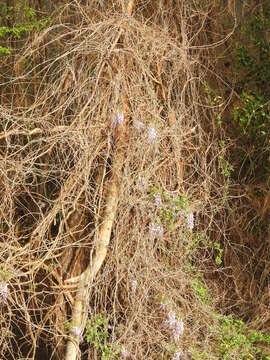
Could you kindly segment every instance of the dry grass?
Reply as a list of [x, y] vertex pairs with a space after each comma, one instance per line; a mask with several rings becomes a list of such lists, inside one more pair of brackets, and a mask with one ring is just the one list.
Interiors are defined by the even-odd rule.
[[[221, 217], [227, 201], [224, 197], [224, 179], [220, 176], [219, 157], [225, 150], [219, 147], [219, 131], [215, 123], [207, 120], [213, 113], [210, 106], [201, 101], [206, 66], [202, 52], [221, 43], [224, 36], [211, 44], [206, 41], [207, 19], [212, 10], [212, 2], [199, 9], [192, 2], [160, 1], [137, 1], [133, 16], [126, 14], [116, 1], [94, 1], [88, 6], [75, 1], [64, 7], [53, 25], [30, 41], [23, 50], [18, 64], [33, 63], [31, 68], [21, 65], [14, 78], [10, 78], [3, 86], [14, 93], [1, 107], [1, 131], [0, 135], [1, 167], [1, 276], [8, 285], [7, 303], [1, 305], [1, 359], [64, 359], [64, 348], [70, 327], [72, 305], [76, 296], [77, 283], [68, 280], [78, 277], [87, 267], [96, 249], [100, 229], [104, 224], [104, 211], [112, 182], [117, 184], [117, 208], [111, 232], [107, 256], [101, 270], [90, 284], [87, 293], [90, 297], [88, 317], [93, 320], [98, 313], [109, 321], [109, 339], [114, 349], [125, 347], [135, 359], [171, 359], [178, 349], [187, 359], [191, 357], [192, 347], [210, 351], [214, 345], [209, 325], [216, 326], [210, 305], [202, 303], [190, 286], [195, 274], [189, 268], [197, 263], [193, 256], [191, 264], [186, 252], [195, 235], [187, 228], [185, 215], [175, 215], [173, 231], [161, 217], [153, 195], [161, 194], [164, 209], [170, 209], [178, 195], [188, 198], [187, 212], [193, 212], [195, 219], [194, 234], [203, 233], [223, 240], [227, 221]], [[185, 328], [183, 336], [175, 343], [166, 323], [168, 309], [175, 310], [183, 320]], [[213, 271], [213, 256], [203, 244], [197, 259], [206, 259], [199, 267]], [[81, 359], [99, 359], [101, 353], [84, 341], [81, 345]], [[124, 113], [125, 131], [118, 142], [121, 126], [113, 127], [113, 116]], [[163, 220], [164, 234], [150, 237], [150, 226]], [[161, 310], [161, 302], [167, 300], [167, 310]]]

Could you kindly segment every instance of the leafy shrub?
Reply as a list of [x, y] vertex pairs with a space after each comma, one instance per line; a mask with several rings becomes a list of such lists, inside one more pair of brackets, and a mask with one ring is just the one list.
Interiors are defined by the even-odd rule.
[[12, 50], [8, 47], [6, 47], [0, 46], [0, 55], [10, 55], [11, 51]]
[[240, 360], [248, 360], [259, 359], [266, 360], [270, 358], [267, 355], [262, 349], [258, 347], [258, 343], [269, 345], [270, 343], [270, 336], [267, 336], [260, 332], [255, 331], [249, 332], [246, 324], [241, 320], [235, 319], [231, 316], [225, 316], [221, 318], [218, 336], [217, 348], [218, 352], [222, 357], [222, 359], [227, 360], [235, 359]]
[[88, 321], [87, 326], [87, 331], [86, 338], [87, 342], [95, 348], [102, 360], [103, 359], [112, 359], [118, 354], [118, 350], [113, 350], [112, 346], [109, 342], [109, 337], [110, 337], [108, 329], [108, 321], [99, 314], [92, 320]]
[[245, 135], [250, 135], [254, 139], [261, 139], [268, 136], [270, 115], [267, 101], [265, 100], [263, 95], [258, 93], [250, 94], [246, 92], [242, 92], [241, 97], [243, 101], [243, 107], [236, 107], [234, 110], [234, 119], [241, 129]]

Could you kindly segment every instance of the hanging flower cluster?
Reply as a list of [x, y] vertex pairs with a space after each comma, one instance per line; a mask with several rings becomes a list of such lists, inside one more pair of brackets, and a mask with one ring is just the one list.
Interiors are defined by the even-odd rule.
[[151, 128], [150, 126], [147, 130], [148, 139], [150, 144], [154, 144], [156, 141], [157, 135], [156, 130], [155, 128], [151, 126]]
[[128, 359], [131, 355], [131, 354], [127, 349], [123, 348], [122, 348], [119, 355], [120, 355], [120, 357], [124, 359]]
[[120, 112], [113, 115], [112, 125], [114, 129], [118, 124], [121, 127], [123, 127], [124, 123], [124, 113], [122, 112]]
[[162, 224], [158, 225], [156, 225], [153, 223], [152, 223], [149, 225], [149, 229], [150, 239], [153, 240], [156, 238], [162, 238], [164, 234], [164, 229]]
[[175, 342], [177, 342], [184, 331], [184, 323], [182, 319], [177, 319], [174, 311], [170, 311], [168, 314], [168, 319], [166, 322], [166, 323], [171, 331]]
[[3, 282], [0, 282], [0, 302], [5, 303], [6, 303], [8, 292], [8, 285], [5, 281], [1, 281]]
[[83, 340], [82, 330], [78, 327], [77, 326], [73, 326], [71, 329], [71, 333], [76, 336], [80, 337], [80, 342], [84, 341]]
[[172, 359], [173, 360], [180, 360], [181, 358], [180, 357], [181, 355], [179, 351], [175, 352], [175, 353]]
[[188, 229], [192, 231], [194, 227], [194, 214], [191, 212], [187, 214], [186, 217], [186, 222]]
[[137, 281], [136, 280], [132, 280], [130, 284], [131, 291], [132, 295], [134, 295], [136, 291], [137, 287]]

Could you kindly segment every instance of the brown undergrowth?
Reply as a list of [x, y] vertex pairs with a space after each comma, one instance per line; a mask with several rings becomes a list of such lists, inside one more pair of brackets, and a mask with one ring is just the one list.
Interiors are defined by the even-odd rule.
[[[188, 1], [135, 1], [133, 13], [124, 8], [129, 2], [95, 1], [83, 5], [76, 1], [60, 8], [52, 25], [32, 39], [22, 49], [16, 64], [32, 63], [32, 67], [17, 66], [17, 73], [2, 83], [2, 99], [0, 128], [1, 181], [1, 280], [8, 285], [7, 299], [1, 303], [1, 359], [64, 359], [66, 343], [73, 338], [78, 358], [87, 359], [116, 358], [120, 356], [133, 359], [177, 359], [178, 353], [186, 359], [206, 359], [209, 353], [213, 359], [223, 358], [216, 341], [220, 325], [214, 304], [222, 302], [222, 296], [215, 288], [219, 274], [223, 274], [223, 265], [217, 266], [214, 242], [224, 244], [228, 224], [225, 218], [230, 198], [226, 177], [222, 176], [220, 157], [226, 155], [226, 147], [220, 145], [222, 132], [215, 123], [215, 107], [205, 101], [204, 81], [210, 67], [205, 61], [208, 49], [219, 46], [233, 31], [210, 38], [208, 19], [214, 7], [210, 1], [202, 6]], [[72, 310], [78, 294], [78, 283], [98, 252], [99, 241], [106, 219], [112, 215], [110, 229], [106, 228], [109, 242], [104, 249], [105, 261], [100, 264], [101, 269], [82, 292], [87, 300], [87, 309], [81, 329], [76, 322]], [[170, 311], [184, 323], [184, 330], [178, 338], [173, 335], [168, 318]], [[202, 294], [200, 286], [204, 288], [203, 272], [214, 274], [214, 280], [208, 284], [213, 294], [219, 294], [220, 299]], [[113, 192], [115, 200], [111, 207], [107, 204]], [[91, 337], [93, 327], [96, 335]]]

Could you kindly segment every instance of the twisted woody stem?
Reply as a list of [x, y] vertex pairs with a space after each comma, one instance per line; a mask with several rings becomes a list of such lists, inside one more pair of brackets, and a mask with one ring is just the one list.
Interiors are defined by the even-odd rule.
[[[126, 154], [125, 153], [126, 146], [125, 129], [128, 121], [124, 121], [123, 126], [117, 125], [116, 131], [114, 152], [112, 156], [112, 166], [111, 177], [108, 181], [107, 190], [107, 195], [105, 201], [105, 210], [103, 214], [103, 221], [97, 231], [96, 237], [95, 248], [90, 257], [88, 266], [85, 271], [81, 274], [73, 307], [72, 312], [71, 324], [72, 326], [67, 343], [66, 349], [65, 360], [78, 360], [80, 357], [79, 345], [81, 336], [84, 331], [87, 317], [91, 286], [96, 276], [103, 264], [107, 255], [107, 252], [110, 241], [113, 224], [116, 215], [120, 189], [122, 169]], [[129, 15], [131, 15], [135, 6], [135, 0], [130, 0], [125, 11]], [[123, 34], [123, 30], [121, 28], [118, 38]], [[128, 108], [126, 104], [126, 113], [128, 112]], [[127, 117], [125, 113], [123, 117]]]

